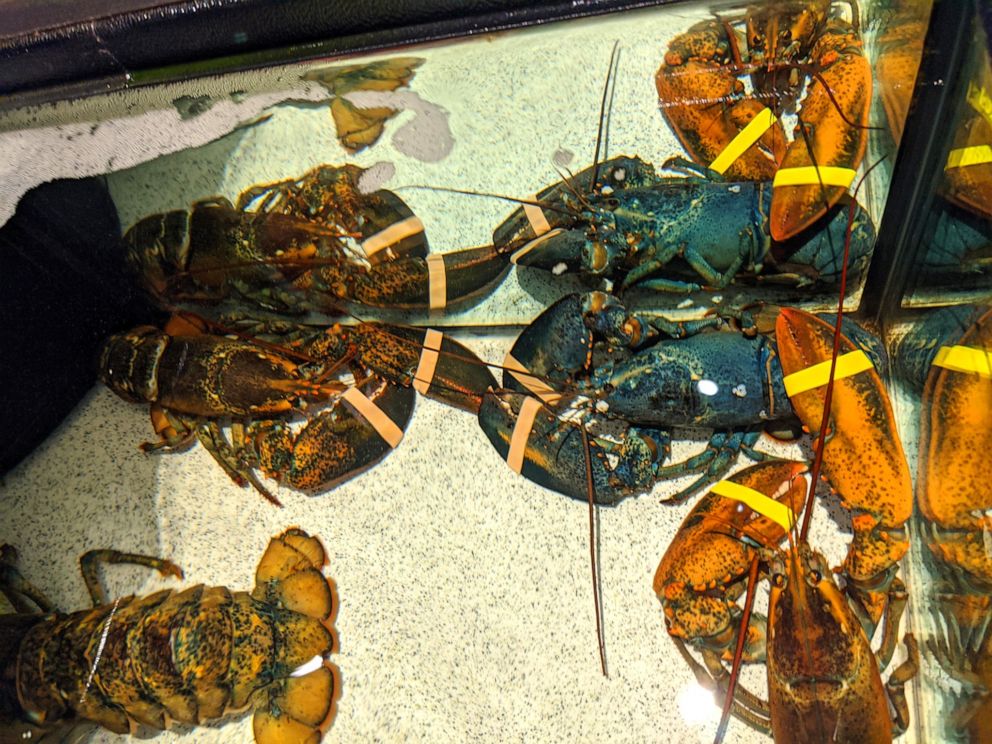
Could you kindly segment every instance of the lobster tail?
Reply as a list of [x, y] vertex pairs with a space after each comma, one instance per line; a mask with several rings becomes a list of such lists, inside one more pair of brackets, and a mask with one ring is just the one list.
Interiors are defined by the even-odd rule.
[[320, 570], [326, 560], [324, 549], [318, 540], [297, 529], [291, 529], [272, 539], [258, 566], [253, 598], [292, 611], [277, 614], [273, 653], [278, 668], [287, 670], [290, 675], [266, 689], [268, 703], [259, 706], [254, 714], [253, 727], [257, 744], [282, 744], [286, 742], [317, 742], [333, 720], [337, 700], [340, 694], [340, 674], [334, 665], [320, 658], [337, 647], [336, 637], [331, 629], [338, 603], [334, 582], [324, 577]]
[[268, 689], [269, 704], [256, 710], [253, 719], [253, 728], [256, 744], [283, 744], [301, 742], [316, 744], [332, 722], [336, 711], [336, 703], [340, 693], [340, 673], [333, 664], [325, 662], [322, 666], [300, 677], [292, 677]]

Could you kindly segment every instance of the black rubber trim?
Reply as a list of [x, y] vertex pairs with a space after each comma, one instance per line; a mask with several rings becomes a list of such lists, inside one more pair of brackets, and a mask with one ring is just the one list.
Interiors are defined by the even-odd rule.
[[79, 21], [0, 38], [0, 110], [130, 87], [316, 57], [353, 53], [462, 36], [495, 32], [512, 28], [668, 3], [674, 0], [575, 0], [563, 1], [505, 0], [376, 0], [325, 2], [318, 0], [195, 0]]
[[893, 169], [889, 192], [859, 310], [860, 314], [882, 325], [898, 312], [914, 272], [920, 271], [922, 256], [929, 242], [927, 238], [928, 222], [954, 133], [953, 121], [960, 102], [964, 101], [968, 79], [966, 65], [974, 36], [972, 32], [977, 10], [974, 0], [937, 0], [933, 7], [916, 84], [896, 162]]

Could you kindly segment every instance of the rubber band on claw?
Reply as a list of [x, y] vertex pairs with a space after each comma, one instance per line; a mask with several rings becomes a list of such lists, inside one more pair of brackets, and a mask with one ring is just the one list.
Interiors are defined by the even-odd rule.
[[786, 505], [756, 490], [728, 480], [717, 482], [711, 489], [712, 493], [743, 503], [754, 511], [772, 520], [781, 526], [787, 531], [792, 529], [797, 522], [795, 513]]
[[932, 364], [957, 372], [977, 374], [983, 377], [992, 378], [992, 350], [966, 346], [955, 345], [950, 347], [946, 346], [940, 348]]
[[[828, 383], [831, 365], [830, 359], [807, 368], [785, 376], [783, 380], [786, 392], [791, 397], [797, 394], [821, 387]], [[873, 364], [864, 351], [858, 350], [837, 356], [834, 380], [843, 379], [873, 368]]]
[[773, 188], [784, 186], [799, 186], [814, 185], [835, 186], [849, 189], [854, 180], [856, 173], [853, 169], [833, 166], [801, 166], [803, 167], [781, 168], [776, 172], [773, 182]]
[[771, 110], [766, 107], [759, 112], [727, 145], [712, 162], [708, 168], [722, 175], [730, 166], [765, 134], [776, 122], [777, 118]]

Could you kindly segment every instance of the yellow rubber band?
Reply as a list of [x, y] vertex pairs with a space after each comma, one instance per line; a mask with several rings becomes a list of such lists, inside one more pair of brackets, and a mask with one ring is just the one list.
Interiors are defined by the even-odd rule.
[[427, 329], [424, 340], [424, 346], [419, 360], [418, 367], [414, 375], [413, 388], [425, 396], [433, 380], [440, 351], [443, 337], [442, 332], [432, 329]]
[[510, 444], [506, 460], [510, 468], [517, 473], [521, 473], [527, 444], [537, 413], [543, 406], [537, 398], [526, 397], [521, 406], [510, 440]]
[[375, 430], [379, 435], [390, 447], [394, 448], [398, 446], [402, 439], [404, 434], [403, 430], [392, 421], [385, 412], [359, 390], [354, 387], [349, 387], [342, 396], [343, 400], [349, 403]]
[[424, 226], [420, 219], [414, 215], [391, 225], [368, 237], [360, 244], [363, 251], [367, 257], [371, 257], [376, 253], [386, 248], [396, 244], [409, 237], [424, 232]]
[[446, 275], [443, 255], [439, 254], [431, 254], [426, 257], [426, 262], [428, 270], [429, 288], [429, 309], [434, 310], [443, 309], [446, 305]]
[[758, 491], [734, 482], [726, 480], [716, 483], [711, 489], [712, 493], [743, 503], [756, 512], [772, 520], [788, 531], [796, 524], [796, 516], [792, 509], [786, 505], [767, 496]]
[[856, 174], [853, 169], [833, 166], [802, 166], [804, 167], [781, 168], [776, 172], [773, 182], [773, 187], [813, 185], [836, 186], [847, 188], [852, 184]]
[[940, 348], [932, 364], [948, 369], [952, 371], [977, 374], [983, 377], [992, 378], [992, 351], [981, 348], [955, 345], [949, 347], [945, 346]]
[[519, 249], [512, 254], [510, 260], [513, 265], [517, 264], [520, 258], [537, 248], [549, 239], [564, 232], [564, 228], [556, 228], [529, 241]]
[[[534, 204], [524, 203], [523, 209], [529, 223], [536, 236], [540, 236], [552, 229], [546, 218], [541, 208]], [[528, 201], [537, 201], [538, 197], [534, 195], [527, 197]]]
[[542, 380], [530, 374], [526, 367], [508, 353], [504, 359], [503, 367], [531, 393], [539, 398], [545, 403], [550, 405], [560, 400], [561, 394], [555, 390]]
[[[829, 379], [831, 360], [827, 360], [791, 374], [784, 376], [783, 381], [787, 394], [791, 396], [826, 385]], [[834, 379], [842, 379], [873, 368], [872, 362], [861, 349], [838, 356], [837, 360]]]
[[981, 145], [955, 149], [950, 152], [945, 166], [945, 170], [983, 164], [992, 162], [992, 148], [988, 145]]
[[966, 99], [973, 109], [978, 113], [992, 126], [992, 101], [984, 87], [970, 82], [967, 90]]
[[769, 129], [773, 126], [778, 119], [771, 110], [765, 107], [741, 130], [710, 164], [709, 168], [718, 173], [722, 174]]

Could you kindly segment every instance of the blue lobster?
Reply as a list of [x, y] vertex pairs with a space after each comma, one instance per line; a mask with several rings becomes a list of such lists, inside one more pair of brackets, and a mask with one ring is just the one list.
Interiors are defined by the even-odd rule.
[[[769, 456], [753, 448], [763, 429], [782, 440], [798, 437], [801, 425], [786, 393], [776, 345], [769, 335], [725, 330], [725, 318], [713, 317], [678, 324], [646, 313], [632, 313], [612, 294], [595, 292], [569, 295], [548, 308], [519, 336], [504, 364], [503, 389], [487, 392], [479, 414], [480, 424], [497, 450], [524, 476], [541, 485], [582, 501], [588, 498], [587, 459], [580, 425], [589, 433], [590, 468], [596, 502], [609, 505], [650, 488], [658, 480], [700, 473], [692, 484], [670, 498], [678, 501], [723, 477], [742, 452], [757, 462]], [[705, 451], [684, 461], [667, 465], [673, 428], [701, 427], [714, 430]], [[884, 362], [878, 340], [848, 321], [843, 330], [881, 369]]]

